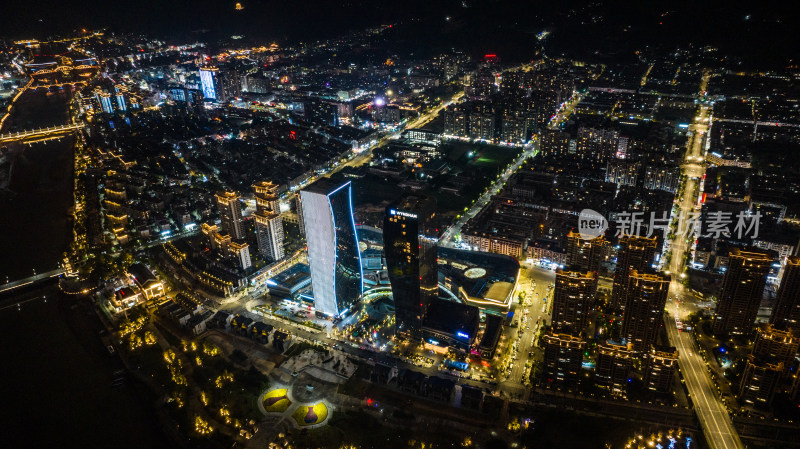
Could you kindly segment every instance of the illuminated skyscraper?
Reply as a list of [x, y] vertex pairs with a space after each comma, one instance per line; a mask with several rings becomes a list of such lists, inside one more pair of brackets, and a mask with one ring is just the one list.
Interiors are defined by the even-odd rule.
[[798, 336], [800, 336], [800, 257], [789, 257], [786, 262], [771, 319], [771, 322], [777, 326], [792, 330]]
[[363, 290], [363, 277], [358, 237], [354, 221], [352, 203], [352, 187], [350, 181], [338, 183], [328, 178], [324, 178], [301, 190], [303, 221], [305, 229], [315, 306], [317, 310], [328, 315], [339, 316], [359, 301]]
[[557, 332], [566, 332], [574, 334], [580, 333], [587, 323], [589, 312], [594, 301], [597, 287], [597, 279], [594, 272], [582, 272], [558, 270], [556, 276], [553, 300], [552, 323], [553, 329]]
[[655, 342], [659, 329], [663, 323], [663, 311], [667, 299], [670, 280], [669, 275], [655, 274], [646, 274], [633, 271], [628, 275], [628, 285], [626, 291], [626, 302], [623, 318], [623, 337], [638, 351], [647, 352]]
[[725, 274], [714, 317], [713, 330], [715, 334], [733, 333], [738, 334], [746, 334], [750, 333], [754, 324], [764, 291], [767, 275], [774, 260], [772, 256], [763, 251], [746, 251], [739, 249], [735, 249], [730, 252], [728, 266]]
[[280, 205], [277, 191], [279, 186], [271, 182], [262, 181], [253, 185], [256, 203], [256, 211], [254, 215], [259, 252], [265, 257], [275, 261], [282, 259], [285, 256], [283, 244], [284, 239], [283, 224], [280, 212]]
[[408, 195], [397, 204], [387, 208], [383, 226], [384, 249], [395, 305], [396, 325], [398, 332], [418, 337], [424, 315], [431, 301], [436, 298], [438, 293], [437, 236], [432, 224], [432, 220], [435, 214], [435, 202], [432, 197]]
[[216, 199], [223, 232], [229, 235], [234, 239], [243, 239], [245, 235], [241, 212], [241, 207], [239, 201], [239, 196], [236, 192], [223, 191], [216, 194]]
[[631, 271], [645, 272], [651, 269], [655, 256], [657, 241], [655, 237], [649, 238], [645, 237], [622, 235], [619, 240], [619, 247], [612, 291], [612, 307], [616, 309], [624, 309], [626, 304], [625, 293], [628, 283], [628, 276]]
[[220, 78], [221, 78], [219, 69], [215, 67], [201, 67], [199, 71], [202, 91], [205, 99], [215, 100], [221, 103], [225, 101], [225, 97]]

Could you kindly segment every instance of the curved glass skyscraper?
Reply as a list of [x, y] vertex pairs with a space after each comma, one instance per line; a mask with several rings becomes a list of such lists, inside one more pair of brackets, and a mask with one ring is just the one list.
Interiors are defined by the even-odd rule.
[[352, 197], [352, 187], [350, 181], [339, 184], [325, 177], [300, 192], [303, 220], [308, 248], [308, 253], [315, 307], [319, 311], [332, 316], [341, 315], [360, 299], [363, 289], [363, 277], [358, 238], [353, 216]]

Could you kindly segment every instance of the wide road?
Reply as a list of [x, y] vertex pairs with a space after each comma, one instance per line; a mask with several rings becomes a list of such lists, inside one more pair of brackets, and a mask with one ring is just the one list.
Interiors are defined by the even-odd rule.
[[[683, 375], [692, 401], [708, 443], [712, 449], [740, 449], [744, 447], [738, 436], [725, 406], [715, 392], [715, 387], [708, 371], [691, 334], [678, 331], [676, 318], [684, 320], [688, 311], [680, 307], [676, 297], [683, 298], [683, 303], [690, 303], [686, 290], [679, 280], [684, 277], [684, 258], [690, 249], [695, 237], [692, 233], [680, 235], [676, 232], [675, 238], [670, 242], [671, 258], [667, 267], [673, 278], [670, 289], [670, 300], [667, 306], [665, 323], [669, 340], [679, 351], [679, 367]], [[687, 150], [682, 166], [687, 177], [681, 198], [678, 198], [678, 229], [691, 230], [688, 220], [695, 211], [699, 201], [699, 188], [702, 184], [705, 168], [703, 164], [704, 150], [703, 146], [709, 123], [709, 107], [702, 105], [689, 130], [692, 134], [687, 145]], [[705, 90], [709, 75], [705, 74], [701, 87], [701, 91]]]
[[534, 351], [536, 335], [541, 327], [550, 322], [550, 315], [552, 303], [552, 287], [554, 283], [555, 271], [540, 266], [536, 263], [526, 263], [521, 264], [519, 280], [514, 300], [516, 301], [516, 296], [521, 292], [527, 295], [524, 306], [517, 308], [515, 320], [519, 327], [507, 327], [507, 336], [513, 339], [508, 344], [513, 344], [514, 339], [518, 339], [516, 355], [512, 353], [511, 370], [505, 381], [500, 384], [501, 388], [518, 392], [523, 388], [526, 378], [530, 373], [525, 366], [528, 360], [534, 361], [535, 356], [529, 355]]

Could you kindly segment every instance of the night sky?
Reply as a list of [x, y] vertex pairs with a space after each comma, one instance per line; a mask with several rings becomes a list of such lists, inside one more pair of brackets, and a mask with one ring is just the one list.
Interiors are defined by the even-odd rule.
[[739, 56], [749, 65], [783, 67], [800, 58], [800, 48], [795, 27], [800, 19], [797, 2], [763, 1], [634, 1], [604, 0], [588, 2], [566, 0], [557, 2], [492, 0], [317, 1], [242, 0], [244, 11], [234, 11], [235, 0], [142, 0], [43, 0], [32, 7], [30, 2], [6, 2], [0, 15], [0, 35], [13, 38], [30, 37], [42, 38], [50, 34], [66, 33], [76, 29], [105, 27], [114, 32], [137, 32], [180, 42], [194, 39], [212, 43], [239, 33], [254, 41], [274, 41], [282, 43], [338, 36], [348, 31], [382, 23], [395, 23], [406, 25], [398, 36], [399, 50], [423, 51], [434, 45], [445, 49], [454, 45], [477, 54], [491, 50], [512, 59], [530, 54], [535, 33], [544, 28], [553, 30], [551, 51], [566, 52], [574, 57], [589, 57], [597, 51], [624, 59], [643, 46], [668, 47], [691, 42], [718, 46], [728, 54]]

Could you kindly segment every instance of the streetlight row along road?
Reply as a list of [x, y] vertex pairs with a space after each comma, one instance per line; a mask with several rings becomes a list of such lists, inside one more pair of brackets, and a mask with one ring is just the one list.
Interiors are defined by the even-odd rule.
[[[675, 235], [670, 245], [671, 257], [668, 268], [673, 278], [670, 287], [670, 300], [665, 310], [665, 324], [669, 340], [678, 350], [679, 357], [678, 362], [693, 404], [693, 408], [698, 417], [708, 443], [712, 449], [742, 449], [743, 445], [736, 432], [726, 407], [717, 395], [705, 363], [701, 356], [691, 333], [682, 333], [678, 330], [676, 320], [681, 313], [680, 319], [685, 319], [689, 311], [683, 310], [674, 298], [683, 298], [683, 304], [689, 304], [693, 297], [687, 293], [679, 278], [684, 269], [684, 257], [690, 250], [694, 237]], [[698, 201], [697, 189], [701, 186], [702, 177], [706, 169], [702, 163], [704, 151], [703, 147], [709, 124], [709, 106], [701, 105], [697, 116], [689, 129], [691, 133], [682, 167], [686, 176], [682, 197], [677, 199], [679, 209], [678, 218], [679, 222], [678, 229], [691, 229], [686, 221], [690, 219]], [[710, 76], [706, 73], [701, 84], [700, 92], [703, 92]]]

